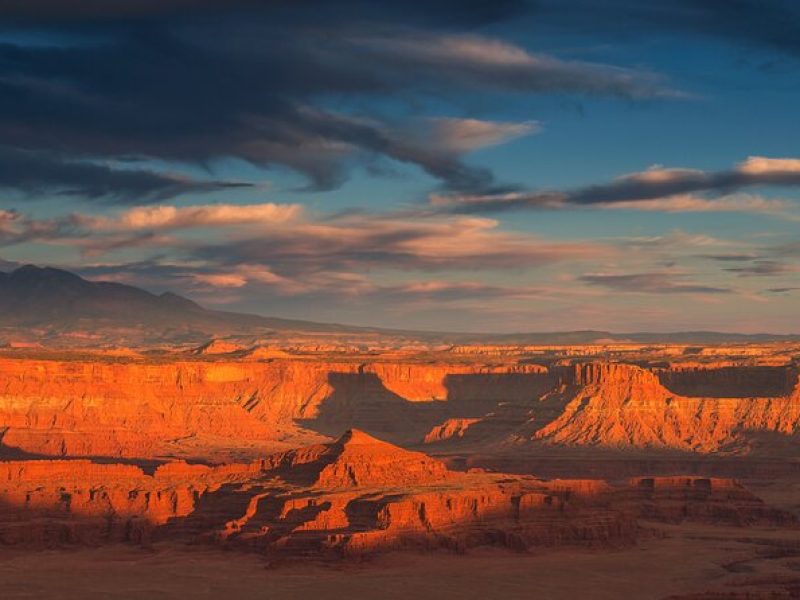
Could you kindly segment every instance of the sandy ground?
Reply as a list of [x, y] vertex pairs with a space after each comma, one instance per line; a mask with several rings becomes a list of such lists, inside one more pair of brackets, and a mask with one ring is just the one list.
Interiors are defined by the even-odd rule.
[[195, 547], [160, 546], [150, 551], [122, 545], [102, 548], [36, 551], [0, 550], [0, 596], [4, 599], [124, 600], [143, 599], [290, 599], [294, 600], [332, 598], [402, 600], [495, 598], [512, 599], [661, 599], [671, 595], [711, 589], [737, 589], [743, 578], [800, 577], [798, 557], [763, 558], [763, 540], [800, 540], [800, 532], [774, 530], [667, 527], [668, 538], [642, 541], [638, 546], [621, 550], [553, 550], [530, 556], [491, 550], [474, 551], [464, 556], [444, 554], [396, 554], [382, 556], [368, 563], [299, 564], [270, 567], [259, 556]]

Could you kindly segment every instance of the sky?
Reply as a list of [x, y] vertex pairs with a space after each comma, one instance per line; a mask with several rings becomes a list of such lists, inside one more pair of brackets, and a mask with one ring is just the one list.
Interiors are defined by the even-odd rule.
[[630, 0], [410, 0], [378, 3], [366, 0], [140, 0], [134, 3], [99, 0], [6, 0], [0, 4], [0, 270], [28, 263], [66, 268], [94, 280], [111, 280], [185, 295], [211, 308], [310, 320], [399, 328], [485, 332], [561, 331], [566, 330], [800, 332], [800, 7], [794, 0], [663, 0], [655, 4]]

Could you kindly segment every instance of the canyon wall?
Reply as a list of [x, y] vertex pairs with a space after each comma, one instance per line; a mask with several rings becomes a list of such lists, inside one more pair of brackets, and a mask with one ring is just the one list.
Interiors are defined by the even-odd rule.
[[417, 442], [435, 424], [453, 414], [482, 415], [498, 402], [508, 399], [533, 399], [551, 384], [545, 368], [534, 365], [499, 367], [464, 365], [338, 362], [319, 360], [213, 360], [178, 360], [161, 362], [0, 359], [0, 434], [4, 446], [43, 455], [147, 457], [172, 454], [184, 446], [203, 454], [204, 448], [244, 446], [254, 455], [336, 435], [348, 427], [359, 426], [399, 442]]
[[[199, 457], [212, 460], [249, 459], [303, 444], [319, 442], [354, 427], [403, 445], [430, 444], [493, 445], [513, 444], [672, 449], [695, 452], [744, 452], [793, 444], [800, 420], [800, 390], [796, 368], [748, 367], [724, 368], [680, 366], [649, 369], [625, 363], [593, 362], [546, 367], [534, 364], [495, 364], [364, 360], [278, 359], [264, 360], [217, 358], [157, 360], [110, 357], [103, 360], [68, 360], [0, 359], [0, 440], [6, 456], [44, 456]], [[729, 392], [739, 389], [737, 397], [701, 396], [709, 387]], [[786, 395], [741, 397], [750, 391], [783, 389]]]
[[647, 448], [667, 448], [698, 452], [729, 450], [748, 451], [758, 444], [758, 437], [774, 435], [788, 439], [800, 430], [800, 388], [795, 383], [791, 395], [786, 397], [706, 398], [679, 396], [666, 389], [654, 373], [634, 365], [592, 363], [579, 365], [563, 370], [562, 387], [556, 394], [566, 402], [558, 418], [530, 432], [532, 439], [545, 441], [551, 444]]

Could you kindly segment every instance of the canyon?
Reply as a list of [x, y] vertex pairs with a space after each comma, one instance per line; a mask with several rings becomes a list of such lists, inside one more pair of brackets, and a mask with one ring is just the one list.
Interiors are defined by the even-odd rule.
[[[410, 349], [390, 344], [361, 350], [302, 343], [245, 344], [220, 338], [198, 345], [69, 350], [17, 345], [0, 349], [0, 566], [45, 551], [138, 548], [143, 552], [190, 554], [212, 562], [220, 551], [258, 557], [272, 571], [290, 572], [297, 565], [364, 565], [418, 554], [482, 556], [486, 552], [505, 552], [509, 562], [553, 555], [632, 557], [637, 548], [667, 549], [678, 540], [721, 558], [720, 544], [739, 544], [735, 560], [758, 565], [759, 576], [742, 583], [750, 599], [793, 594], [792, 566], [800, 555], [800, 346], [789, 343], [702, 346], [619, 344], [604, 346], [432, 346]], [[676, 597], [736, 597], [698, 577], [689, 585], [663, 587]], [[656, 589], [648, 597], [667, 598]], [[777, 555], [764, 563], [764, 552]]]
[[240, 349], [234, 344], [217, 344], [192, 351], [151, 354], [123, 353], [60, 353], [0, 352], [0, 436], [3, 452], [50, 456], [97, 456], [158, 459], [180, 457], [215, 461], [235, 457], [254, 458], [268, 452], [332, 438], [349, 428], [358, 428], [394, 443], [441, 453], [479, 446], [484, 452], [511, 449], [520, 452], [557, 447], [671, 451], [687, 453], [759, 456], [794, 451], [800, 419], [800, 373], [794, 363], [765, 366], [751, 359], [733, 367], [729, 362], [600, 361], [595, 357], [503, 357], [492, 359], [449, 352], [363, 354], [351, 353], [291, 353], [271, 348]]

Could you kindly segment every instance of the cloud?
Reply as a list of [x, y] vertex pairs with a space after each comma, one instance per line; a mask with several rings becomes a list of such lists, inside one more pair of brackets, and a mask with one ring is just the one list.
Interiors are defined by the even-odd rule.
[[477, 281], [462, 281], [425, 280], [407, 282], [399, 285], [387, 286], [377, 289], [376, 294], [405, 302], [426, 303], [439, 305], [444, 304], [458, 304], [471, 303], [475, 301], [498, 300], [502, 301], [515, 300], [527, 300], [540, 299], [553, 296], [555, 291], [545, 286], [517, 285], [492, 285]]
[[[107, 2], [103, 0], [75, 0], [68, 6], [58, 0], [6, 0], [0, 8], [0, 15], [7, 17], [45, 19], [53, 18], [64, 19], [78, 19], [97, 18], [104, 19], [138, 17], [149, 15], [161, 15], [175, 11], [209, 8], [215, 3], [211, 0], [141, 0], [132, 3], [124, 2]], [[256, 0], [233, 0], [230, 4], [256, 4]]]
[[770, 159], [762, 157], [750, 157], [730, 170], [708, 172], [694, 169], [666, 169], [657, 167], [641, 172], [622, 176], [610, 183], [592, 186], [569, 193], [567, 203], [582, 205], [622, 203], [645, 200], [670, 198], [677, 195], [698, 192], [728, 192], [746, 187], [762, 185], [800, 185], [800, 171], [796, 167], [796, 159]]
[[239, 288], [251, 283], [256, 283], [281, 286], [287, 291], [292, 288], [293, 283], [274, 273], [268, 268], [262, 265], [254, 265], [242, 264], [223, 273], [218, 272], [202, 273], [194, 273], [190, 276], [194, 282], [208, 285], [215, 288]]
[[[303, 212], [297, 205], [265, 203], [253, 205], [140, 206], [99, 216], [79, 212], [40, 221], [17, 212], [0, 213], [0, 233], [6, 245], [35, 243], [76, 250], [85, 258], [116, 260], [123, 256], [128, 263], [131, 255], [166, 259], [176, 268], [156, 271], [168, 281], [178, 281], [181, 286], [240, 289], [250, 286], [264, 286], [282, 295], [308, 294], [328, 290], [349, 290], [363, 295], [377, 286], [365, 277], [395, 277], [400, 273], [467, 273], [512, 271], [518, 273], [563, 264], [591, 262], [615, 256], [617, 251], [612, 244], [550, 240], [524, 233], [504, 231], [496, 220], [469, 216], [439, 216], [422, 219], [401, 218], [392, 213], [318, 214]], [[504, 287], [462, 283], [442, 283], [395, 290], [418, 298], [460, 293], [474, 296]], [[147, 273], [155, 273], [153, 263], [147, 263]], [[197, 235], [196, 228], [204, 228], [203, 235]]]
[[8, 210], [0, 209], [0, 244], [7, 246], [11, 246], [31, 240], [49, 238], [57, 234], [59, 230], [59, 225], [51, 220], [40, 220], [34, 219], [16, 210]]
[[348, 272], [375, 269], [415, 269], [427, 271], [535, 268], [561, 262], [593, 259], [614, 252], [609, 246], [588, 242], [556, 242], [538, 239], [533, 236], [500, 231], [498, 222], [490, 219], [467, 217], [411, 221], [377, 215], [361, 215], [326, 221], [311, 221], [274, 229], [256, 237], [249, 236], [199, 246], [190, 250], [193, 258], [225, 265], [235, 265], [243, 263], [269, 265], [274, 272], [289, 277], [301, 274], [308, 278], [327, 272]]
[[722, 262], [740, 262], [754, 260], [758, 258], [758, 255], [752, 254], [743, 254], [739, 253], [737, 254], [708, 254], [698, 256], [701, 258]]
[[780, 276], [799, 271], [798, 267], [771, 260], [754, 260], [751, 264], [735, 267], [729, 267], [722, 270], [737, 274], [743, 277], [756, 276], [765, 277]]
[[701, 233], [691, 233], [678, 229], [660, 235], [646, 236], [634, 236], [619, 238], [613, 241], [627, 252], [644, 253], [648, 256], [655, 252], [659, 256], [678, 257], [687, 253], [691, 258], [691, 253], [701, 249], [707, 252], [710, 249], [719, 249], [733, 246], [738, 250], [747, 245], [742, 242], [729, 240]]
[[659, 77], [651, 73], [592, 63], [561, 60], [552, 56], [532, 54], [517, 46], [498, 40], [475, 35], [434, 35], [419, 33], [412, 35], [404, 31], [402, 35], [364, 36], [351, 38], [353, 43], [378, 58], [381, 64], [387, 64], [405, 74], [413, 71], [415, 77], [428, 78], [441, 78], [465, 86], [527, 92], [559, 92], [608, 95], [631, 98], [678, 97], [679, 93], [668, 88]]
[[743, 45], [773, 49], [792, 55], [800, 54], [800, 43], [795, 35], [800, 25], [800, 12], [793, 0], [737, 0], [735, 5], [713, 0], [663, 0], [657, 3], [646, 3], [629, 0], [617, 0], [600, 4], [593, 0], [496, 0], [489, 2], [478, 0], [407, 0], [401, 3], [376, 3], [369, 0], [305, 0], [299, 8], [287, 3], [264, 0], [141, 0], [134, 2], [111, 2], [103, 0], [72, 0], [68, 3], [58, 0], [5, 0], [0, 7], [0, 17], [28, 20], [38, 23], [88, 21], [113, 22], [184, 17], [218, 17], [237, 12], [256, 19], [261, 14], [270, 14], [280, 23], [334, 23], [338, 25], [356, 20], [390, 20], [419, 25], [484, 25], [504, 19], [533, 17], [538, 30], [547, 31], [548, 26], [561, 30], [611, 34], [616, 41], [621, 37], [651, 37], [660, 33], [701, 36], [723, 40], [739, 48]]
[[249, 187], [247, 183], [222, 181], [199, 181], [180, 175], [160, 173], [148, 170], [115, 168], [94, 162], [69, 159], [52, 153], [24, 151], [0, 146], [0, 188], [19, 190], [28, 196], [49, 193], [61, 196], [77, 197], [123, 203], [160, 201], [187, 193], [201, 193], [240, 187]]
[[762, 157], [750, 157], [738, 166], [740, 172], [756, 176], [763, 175], [800, 173], [800, 159], [790, 158], [779, 159]]
[[405, 132], [413, 137], [418, 144], [434, 144], [443, 151], [458, 155], [479, 149], [504, 143], [517, 138], [530, 135], [539, 132], [540, 126], [537, 121], [514, 122], [500, 122], [472, 119], [442, 118], [422, 118], [410, 127], [406, 127]]
[[303, 211], [302, 205], [267, 203], [242, 205], [221, 203], [217, 204], [179, 207], [168, 205], [134, 207], [112, 217], [90, 215], [77, 213], [70, 216], [68, 220], [76, 226], [101, 231], [174, 230], [207, 227], [220, 227], [236, 225], [256, 225], [285, 223], [299, 218]]
[[663, 294], [727, 294], [733, 291], [728, 288], [703, 285], [685, 281], [685, 276], [679, 274], [659, 272], [651, 272], [647, 273], [621, 274], [608, 274], [604, 273], [588, 274], [579, 277], [580, 281], [589, 285], [604, 287], [616, 291], [630, 293]]
[[231, 273], [214, 273], [210, 274], [204, 273], [198, 273], [193, 276], [194, 280], [202, 284], [206, 284], [215, 288], [239, 288], [245, 286], [248, 282], [247, 278], [242, 275]]
[[769, 199], [756, 195], [739, 193], [710, 198], [686, 194], [646, 200], [637, 200], [618, 203], [598, 204], [602, 208], [674, 213], [749, 213], [788, 216], [791, 206], [787, 201], [775, 199]]
[[[249, 2], [219, 3], [195, 0], [131, 3], [82, 1], [66, 10], [60, 2], [38, 1], [5, 3], [0, 12], [11, 34], [0, 38], [0, 135], [12, 159], [24, 166], [4, 169], [0, 185], [33, 193], [43, 190], [124, 203], [149, 202], [232, 185], [223, 181], [199, 181], [149, 170], [146, 161], [163, 161], [177, 169], [190, 162], [214, 170], [222, 158], [236, 157], [260, 168], [284, 167], [306, 176], [309, 190], [339, 187], [353, 166], [383, 160], [416, 166], [437, 180], [445, 189], [484, 194], [505, 189], [488, 169], [463, 162], [463, 153], [533, 132], [536, 124], [439, 118], [420, 139], [418, 126], [402, 122], [403, 107], [389, 119], [378, 108], [388, 102], [415, 108], [444, 100], [461, 112], [469, 107], [470, 91], [501, 98], [510, 94], [566, 93], [631, 98], [673, 97], [674, 93], [659, 77], [646, 71], [572, 61], [532, 53], [520, 46], [465, 31], [525, 10], [522, 0], [492, 3], [447, 1], [432, 3], [413, 1], [394, 8], [363, 1], [296, 3]], [[129, 161], [129, 168], [108, 167], [109, 161]]]
[[139, 0], [135, 2], [109, 2], [105, 0], [72, 0], [67, 7], [61, 0], [5, 0], [0, 7], [0, 16], [21, 19], [31, 19], [37, 22], [86, 20], [121, 21], [148, 19], [160, 19], [171, 16], [206, 16], [210, 14], [217, 16], [249, 9], [248, 16], [255, 17], [266, 11], [280, 21], [292, 23], [301, 12], [303, 22], [344, 22], [359, 17], [389, 16], [413, 22], [444, 22], [462, 24], [485, 24], [520, 14], [530, 8], [526, 0], [496, 0], [490, 3], [480, 0], [438, 0], [434, 2], [419, 0], [408, 0], [397, 6], [387, 5], [376, 6], [371, 0], [347, 0], [335, 2], [328, 0], [305, 0], [301, 11], [289, 4], [267, 0], [226, 0], [223, 4], [217, 0]]
[[[609, 182], [566, 191], [513, 192], [477, 195], [434, 195], [430, 202], [434, 209], [443, 212], [474, 213], [487, 213], [516, 209], [548, 209], [581, 206], [674, 212], [752, 212], [777, 214], [787, 207], [786, 203], [755, 196], [735, 193], [744, 188], [759, 186], [800, 186], [800, 159], [788, 158], [768, 158], [754, 156], [747, 159], [730, 170], [710, 171], [654, 167], [645, 171], [624, 175]], [[709, 193], [713, 196], [700, 198], [693, 195], [702, 192]]]
[[715, 0], [664, 0], [648, 3], [631, 0], [617, 0], [600, 4], [592, 0], [541, 0], [537, 4], [539, 11], [539, 22], [561, 28], [567, 27], [572, 31], [588, 31], [618, 36], [651, 38], [658, 34], [678, 35], [682, 39], [691, 36], [701, 36], [726, 42], [737, 49], [744, 47], [775, 50], [791, 56], [800, 56], [800, 41], [796, 35], [800, 25], [800, 10], [794, 0], [737, 0], [733, 2], [719, 2]]

